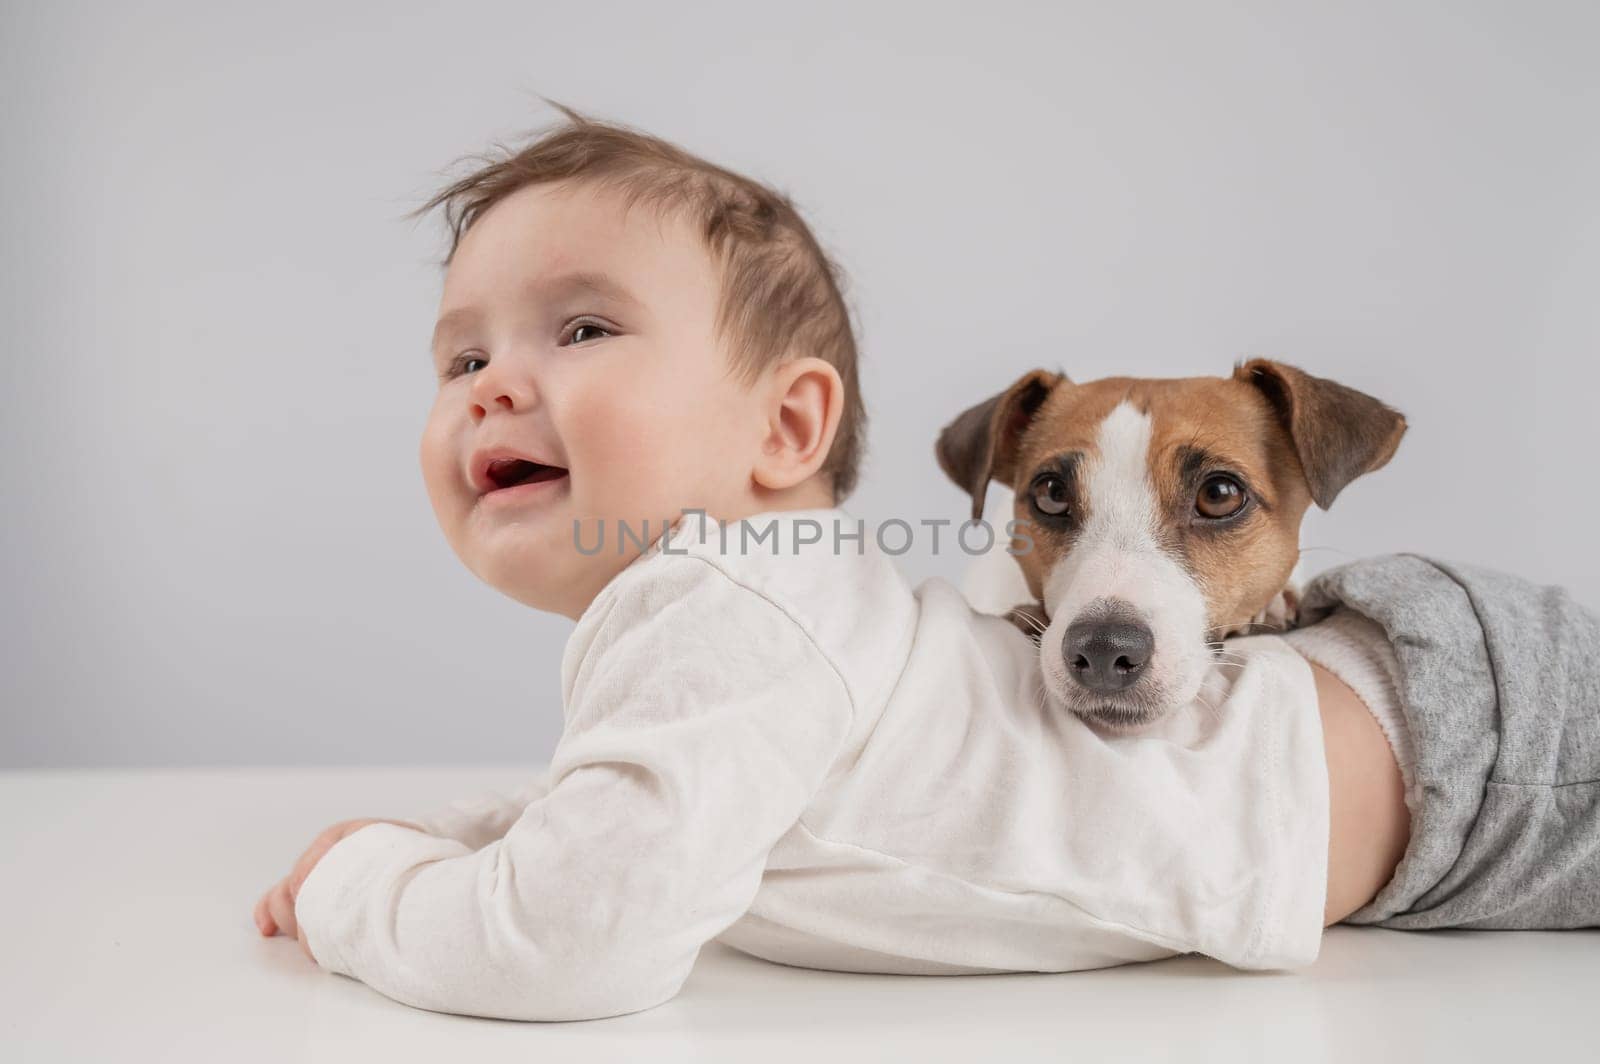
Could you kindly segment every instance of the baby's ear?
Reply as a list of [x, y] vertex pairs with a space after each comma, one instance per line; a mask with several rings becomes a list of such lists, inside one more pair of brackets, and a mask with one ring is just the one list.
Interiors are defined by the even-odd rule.
[[1235, 367], [1234, 378], [1252, 385], [1265, 395], [1292, 439], [1314, 501], [1326, 511], [1340, 492], [1355, 478], [1383, 467], [1394, 455], [1407, 428], [1404, 416], [1372, 396], [1286, 364], [1264, 359], [1253, 359]]
[[972, 496], [972, 521], [981, 519], [988, 484], [992, 478], [1008, 483], [1013, 476], [1017, 445], [1033, 417], [1053, 389], [1067, 380], [1063, 374], [1037, 369], [1025, 374], [1006, 390], [966, 410], [941, 431], [934, 450], [940, 467], [956, 484]]
[[794, 357], [772, 368], [770, 391], [767, 392], [767, 431], [753, 471], [756, 481], [768, 489], [780, 490], [790, 488], [814, 475], [825, 464], [837, 432], [845, 402], [845, 389], [837, 369], [819, 356]]

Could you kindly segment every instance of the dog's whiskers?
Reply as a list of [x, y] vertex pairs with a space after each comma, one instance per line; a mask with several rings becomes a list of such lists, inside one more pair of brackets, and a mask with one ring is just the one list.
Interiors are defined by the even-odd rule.
[[1341, 555], [1347, 558], [1354, 558], [1357, 556], [1338, 547], [1327, 546], [1301, 546], [1298, 551], [1302, 554], [1309, 551], [1326, 551]]
[[1042, 623], [1036, 617], [1019, 607], [1014, 607], [1007, 611], [1006, 616], [1012, 619], [1021, 621], [1034, 631], [1040, 633], [1044, 632], [1047, 626]]
[[1011, 607], [1004, 616], [1014, 623], [1021, 622], [1018, 626], [1030, 639], [1036, 646], [1041, 644], [1043, 635], [1048, 627], [1023, 607]]
[[1222, 633], [1224, 637], [1241, 635], [1254, 634], [1253, 630], [1260, 629], [1276, 632], [1280, 632], [1289, 630], [1287, 625], [1279, 624], [1273, 622], [1252, 620], [1229, 625], [1219, 625], [1207, 630], [1207, 635], [1216, 632]]
[[[1207, 699], [1198, 691], [1195, 696], [1195, 702], [1205, 709], [1210, 718], [1214, 721], [1220, 722], [1222, 716], [1220, 708]], [[1205, 686], [1203, 683], [1201, 689], [1203, 692]]]

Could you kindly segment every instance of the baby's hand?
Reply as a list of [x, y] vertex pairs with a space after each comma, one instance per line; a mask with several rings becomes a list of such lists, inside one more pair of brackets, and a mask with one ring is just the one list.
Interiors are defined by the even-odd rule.
[[374, 823], [391, 823], [416, 830], [423, 830], [410, 822], [372, 818], [361, 818], [336, 823], [319, 834], [298, 860], [288, 875], [266, 892], [255, 906], [254, 920], [262, 936], [271, 937], [280, 933], [297, 938], [307, 957], [315, 961], [305, 937], [300, 931], [295, 918], [294, 905], [301, 886], [319, 861], [335, 843], [359, 829]]

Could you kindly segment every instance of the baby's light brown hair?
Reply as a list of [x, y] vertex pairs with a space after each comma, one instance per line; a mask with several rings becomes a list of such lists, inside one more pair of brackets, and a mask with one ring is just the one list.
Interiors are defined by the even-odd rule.
[[497, 145], [501, 153], [471, 156], [481, 167], [444, 188], [406, 217], [417, 218], [444, 204], [451, 245], [441, 265], [448, 266], [468, 229], [495, 203], [524, 187], [570, 181], [620, 193], [629, 209], [640, 202], [662, 213], [679, 213], [691, 222], [703, 238], [722, 278], [717, 333], [733, 349], [734, 369], [752, 383], [767, 366], [791, 357], [813, 355], [833, 365], [844, 384], [845, 404], [834, 439], [820, 472], [828, 476], [836, 504], [856, 487], [864, 444], [866, 417], [858, 382], [856, 341], [843, 293], [843, 272], [823, 250], [787, 196], [756, 181], [714, 165], [666, 141], [622, 125], [592, 119], [549, 100], [567, 118], [564, 122], [516, 151]]

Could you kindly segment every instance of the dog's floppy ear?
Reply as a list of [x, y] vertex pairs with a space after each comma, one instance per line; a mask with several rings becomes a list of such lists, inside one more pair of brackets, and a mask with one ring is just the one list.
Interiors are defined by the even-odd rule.
[[1258, 388], [1268, 398], [1292, 439], [1315, 503], [1326, 511], [1338, 495], [1353, 479], [1382, 467], [1392, 458], [1407, 427], [1404, 416], [1372, 396], [1282, 363], [1264, 359], [1253, 359], [1235, 367], [1234, 377]]
[[988, 482], [992, 479], [1010, 480], [1016, 447], [1024, 429], [1052, 389], [1067, 379], [1063, 375], [1038, 368], [1026, 373], [1006, 390], [966, 410], [941, 431], [935, 449], [940, 468], [972, 498], [972, 521], [981, 519]]

